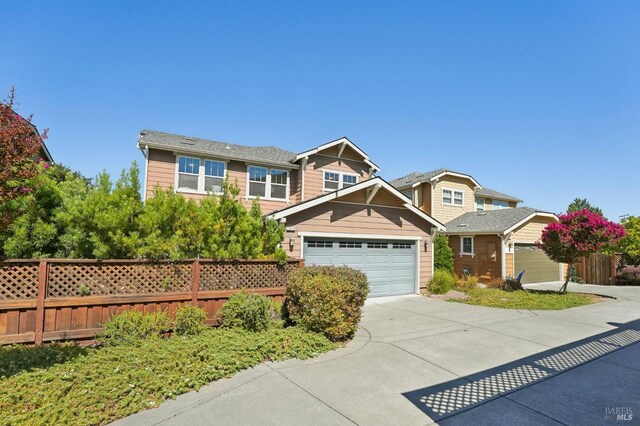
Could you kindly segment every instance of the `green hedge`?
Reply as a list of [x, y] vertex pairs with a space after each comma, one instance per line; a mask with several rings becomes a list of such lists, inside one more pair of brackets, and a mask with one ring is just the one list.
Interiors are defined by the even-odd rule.
[[369, 288], [366, 275], [362, 272], [348, 267], [320, 266], [310, 266], [293, 271], [289, 276], [287, 285], [285, 311], [289, 321], [302, 326], [308, 330], [321, 333], [333, 341], [341, 341], [352, 337], [356, 332], [361, 315], [361, 309], [368, 294]]

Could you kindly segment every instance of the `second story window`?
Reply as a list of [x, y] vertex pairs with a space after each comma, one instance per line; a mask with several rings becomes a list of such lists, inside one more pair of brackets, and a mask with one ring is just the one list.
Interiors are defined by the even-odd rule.
[[323, 186], [323, 190], [326, 192], [348, 187], [357, 184], [357, 175], [341, 173], [341, 172], [324, 171]]
[[485, 199], [483, 198], [477, 198], [479, 197], [475, 198], [475, 210], [478, 211], [484, 211], [485, 209]]
[[505, 209], [509, 208], [508, 202], [507, 201], [497, 200], [493, 200], [492, 203], [492, 209], [495, 210]]
[[450, 205], [463, 206], [463, 192], [455, 190], [447, 189], [442, 189], [442, 203], [446, 205]]
[[208, 192], [218, 194], [222, 192], [222, 183], [225, 177], [225, 171], [226, 165], [224, 162], [191, 157], [179, 156], [178, 160], [176, 190], [178, 191], [203, 193]]
[[198, 191], [199, 187], [200, 159], [188, 157], [179, 157], [178, 162], [178, 170], [177, 189], [181, 190]]
[[209, 160], [205, 160], [204, 175], [204, 187], [205, 191], [216, 193], [222, 193], [222, 183], [224, 179], [225, 175], [225, 163], [218, 161]]
[[287, 200], [288, 172], [284, 170], [270, 169], [265, 167], [253, 166], [249, 166], [248, 172], [249, 176], [249, 182], [248, 195], [251, 197], [259, 197], [269, 199]]
[[402, 192], [402, 194], [406, 196], [408, 198], [413, 202], [413, 193], [414, 193], [413, 189], [409, 189]]

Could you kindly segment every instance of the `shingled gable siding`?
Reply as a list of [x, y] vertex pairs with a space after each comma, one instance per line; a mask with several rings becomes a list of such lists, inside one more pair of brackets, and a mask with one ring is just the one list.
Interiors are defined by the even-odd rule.
[[[175, 186], [175, 182], [176, 160], [173, 152], [154, 149], [150, 149], [147, 174], [146, 193], [147, 198], [152, 197], [154, 190], [157, 184], [164, 189]], [[227, 161], [227, 171], [230, 182], [237, 183], [240, 188], [240, 199], [247, 208], [251, 207], [253, 199], [246, 197], [247, 183], [247, 163], [236, 161]], [[288, 206], [287, 201], [259, 200], [263, 213], [267, 213]], [[291, 170], [289, 179], [290, 185], [290, 203], [295, 203], [297, 198], [299, 198], [299, 188], [296, 170]], [[185, 192], [178, 192], [188, 199], [201, 200], [205, 195]]]
[[[496, 235], [478, 235], [474, 237], [474, 256], [464, 255], [460, 257], [460, 236], [454, 235], [449, 237], [449, 244], [454, 253], [454, 266], [455, 272], [458, 276], [462, 276], [465, 267], [470, 268], [471, 275], [478, 276], [480, 282], [485, 283], [502, 276], [501, 271], [502, 266], [501, 257], [501, 238]], [[495, 258], [491, 258], [491, 253], [495, 253]]]
[[355, 152], [348, 147], [345, 148], [341, 158], [337, 158], [338, 150], [336, 146], [323, 151], [319, 154], [310, 155], [304, 175], [304, 199], [307, 200], [323, 194], [323, 190], [324, 170], [353, 174], [358, 175], [358, 182], [368, 179], [370, 176], [369, 171], [370, 167], [367, 163], [363, 162], [361, 157]]
[[534, 243], [540, 240], [542, 231], [548, 224], [557, 222], [552, 218], [539, 216], [532, 219], [524, 225], [513, 232], [510, 241], [512, 243]]
[[[471, 212], [475, 210], [475, 196], [472, 182], [467, 179], [448, 175], [443, 175], [435, 185], [433, 193], [434, 200], [433, 205], [433, 217], [440, 222], [445, 223], [467, 212]], [[462, 191], [464, 195], [463, 200], [463, 206], [451, 205], [446, 205], [442, 204], [442, 188], [448, 189]]]
[[[432, 256], [430, 243], [428, 251], [424, 250], [424, 243], [431, 241], [430, 232], [432, 225], [407, 209], [382, 206], [390, 199], [383, 193], [380, 197], [376, 196], [370, 205], [336, 201], [326, 203], [292, 215], [286, 218], [287, 231], [283, 245], [289, 257], [296, 258], [300, 256], [302, 239], [298, 233], [303, 232], [314, 232], [356, 234], [374, 234], [383, 238], [387, 236], [417, 236], [423, 239], [417, 243], [420, 249], [420, 285], [421, 291], [426, 289], [428, 282], [432, 276]], [[288, 242], [290, 237], [294, 238], [294, 244], [292, 248]]]

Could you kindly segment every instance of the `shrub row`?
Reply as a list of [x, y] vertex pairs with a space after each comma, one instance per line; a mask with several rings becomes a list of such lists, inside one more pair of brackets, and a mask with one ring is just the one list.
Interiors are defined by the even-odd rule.
[[[285, 305], [262, 295], [239, 292], [229, 298], [219, 311], [219, 320], [223, 328], [240, 328], [248, 331], [259, 332], [274, 328], [281, 328], [285, 325], [298, 325], [309, 331], [319, 333], [333, 341], [341, 341], [351, 338], [356, 332], [361, 316], [361, 309], [369, 291], [367, 276], [362, 272], [348, 267], [312, 266], [299, 269], [291, 273], [288, 280]], [[105, 330], [101, 337], [108, 345], [130, 343], [151, 337], [158, 337], [171, 330], [177, 335], [192, 336], [200, 333], [205, 329], [206, 314], [204, 310], [191, 305], [186, 305], [176, 310], [175, 321], [172, 322], [166, 312], [156, 312], [145, 315], [136, 311], [128, 311], [112, 317], [105, 325]]]

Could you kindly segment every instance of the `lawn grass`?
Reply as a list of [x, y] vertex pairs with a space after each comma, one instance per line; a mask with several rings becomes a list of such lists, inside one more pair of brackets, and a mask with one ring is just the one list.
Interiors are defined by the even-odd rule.
[[211, 329], [196, 337], [151, 338], [134, 344], [100, 348], [83, 348], [70, 344], [40, 347], [13, 346], [0, 348], [0, 424], [72, 424], [77, 425], [104, 424], [148, 408], [152, 408], [169, 399], [268, 360], [281, 360], [291, 358], [306, 359], [339, 347], [321, 335], [305, 331], [297, 327], [255, 333], [237, 329]]
[[498, 308], [511, 309], [542, 310], [558, 310], [571, 308], [590, 304], [594, 302], [594, 298], [589, 295], [577, 293], [571, 293], [561, 294], [551, 291], [524, 290], [509, 292], [497, 289], [485, 288], [480, 288], [469, 291], [467, 299], [447, 300], [449, 301], [474, 305]]

